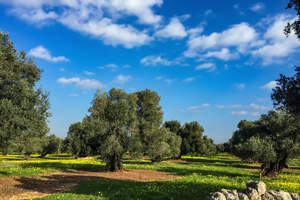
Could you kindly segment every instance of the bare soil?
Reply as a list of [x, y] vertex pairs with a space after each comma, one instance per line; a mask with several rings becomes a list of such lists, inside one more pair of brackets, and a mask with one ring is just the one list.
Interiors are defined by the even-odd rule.
[[71, 170], [66, 171], [46, 174], [40, 177], [16, 177], [0, 178], [0, 200], [19, 199], [27, 199], [37, 197], [42, 197], [47, 195], [60, 193], [67, 192], [71, 190], [82, 181], [95, 180], [99, 180], [100, 178], [104, 178], [112, 180], [127, 181], [140, 182], [159, 181], [163, 181], [170, 180], [180, 177], [178, 176], [168, 175], [164, 172], [153, 171], [147, 170], [126, 170], [122, 172], [109, 172], [101, 171], [95, 172], [87, 171]]

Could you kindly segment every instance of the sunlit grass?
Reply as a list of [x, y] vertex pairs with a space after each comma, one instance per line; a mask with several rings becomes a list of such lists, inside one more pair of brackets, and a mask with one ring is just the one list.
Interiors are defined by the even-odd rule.
[[[80, 184], [74, 191], [45, 197], [42, 199], [204, 199], [211, 192], [217, 191], [222, 188], [231, 189], [236, 189], [239, 191], [243, 191], [248, 180], [259, 180], [258, 175], [259, 171], [249, 170], [244, 168], [258, 168], [259, 165], [253, 165], [249, 162], [243, 162], [236, 158], [228, 154], [213, 154], [213, 155], [201, 157], [194, 157], [184, 156], [180, 162], [172, 161], [164, 161], [160, 163], [151, 163], [149, 159], [133, 160], [127, 157], [123, 159], [124, 169], [135, 169], [165, 171], [169, 174], [181, 176], [178, 178], [170, 181], [158, 182], [130, 182], [101, 179], [97, 181], [87, 181]], [[21, 160], [14, 156], [9, 156], [5, 158], [0, 158], [0, 177], [15, 176], [32, 176], [54, 171], [71, 169], [82, 170], [97, 170], [105, 168], [105, 164], [99, 159], [74, 159], [63, 157], [56, 158], [50, 154], [51, 158], [46, 159], [34, 158], [30, 161]], [[275, 190], [279, 188], [288, 192], [294, 192], [300, 194], [300, 173], [290, 172], [283, 172], [279, 177], [270, 179], [262, 179], [266, 184], [268, 190]], [[299, 161], [294, 159], [293, 164]]]

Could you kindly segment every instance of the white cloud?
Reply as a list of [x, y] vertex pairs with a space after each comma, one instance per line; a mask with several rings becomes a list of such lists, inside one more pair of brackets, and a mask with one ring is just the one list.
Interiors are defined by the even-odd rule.
[[185, 109], [187, 110], [193, 110], [201, 108], [201, 106], [191, 106], [187, 108]]
[[177, 109], [176, 112], [182, 112], [180, 113], [186, 112], [182, 109]]
[[269, 26], [266, 32], [263, 36], [267, 44], [251, 52], [254, 57], [257, 57], [262, 59], [263, 61], [263, 65], [269, 65], [273, 63], [280, 62], [282, 58], [286, 57], [290, 55], [296, 51], [300, 46], [300, 44], [295, 35], [293, 34], [288, 37], [285, 36], [283, 32], [283, 28], [285, 27], [287, 23], [293, 20], [293, 18], [288, 15], [279, 15], [273, 18], [264, 19], [263, 22], [264, 25], [269, 25]]
[[79, 94], [69, 94], [70, 97], [75, 97], [79, 96]]
[[243, 106], [240, 104], [231, 104], [226, 107], [228, 108], [239, 108]]
[[85, 79], [81, 80], [81, 79], [77, 77], [66, 79], [68, 78], [62, 77], [57, 80], [57, 82], [62, 84], [63, 85], [74, 84], [75, 82], [76, 86], [77, 87], [83, 89], [89, 89], [100, 88], [104, 88], [104, 85], [100, 82], [94, 79]]
[[106, 18], [99, 20], [89, 20], [88, 22], [82, 21], [76, 15], [72, 14], [60, 20], [62, 24], [75, 31], [95, 37], [101, 39], [105, 44], [115, 46], [121, 45], [127, 48], [131, 48], [148, 44], [154, 39], [147, 35], [145, 31], [140, 31], [130, 25], [120, 24], [114, 24], [110, 19]]
[[65, 85], [69, 84], [76, 83], [80, 82], [80, 78], [76, 77], [67, 79], [68, 78], [63, 77], [61, 79], [60, 77], [57, 81], [57, 82], [62, 84]]
[[69, 61], [69, 59], [68, 59], [63, 56], [53, 57], [51, 56], [51, 52], [42, 46], [38, 46], [34, 48], [29, 51], [29, 55], [46, 60], [52, 62]]
[[153, 10], [153, 7], [162, 5], [164, 0], [145, 0], [141, 1], [133, 0], [100, 0], [96, 1], [90, 0], [80, 0], [76, 1], [66, 0], [52, 1], [48, 0], [40, 1], [29, 0], [31, 1], [13, 0], [1, 0], [0, 3], [10, 5], [10, 9], [9, 12], [19, 18], [30, 23], [34, 23], [38, 26], [49, 25], [55, 23], [60, 23], [72, 30], [100, 39], [106, 44], [115, 46], [120, 45], [130, 48], [147, 44], [154, 39], [149, 36], [146, 29], [141, 31], [127, 24], [117, 24], [118, 19], [132, 16], [137, 17], [138, 23], [156, 26], [162, 22], [162, 16], [156, 15]]
[[144, 58], [140, 60], [140, 63], [145, 65], [148, 66], [156, 66], [158, 65], [169, 66], [173, 64], [174, 64], [176, 63], [163, 58], [160, 57], [162, 56], [158, 56], [150, 55], [152, 56], [147, 56]]
[[118, 68], [119, 67], [115, 64], [108, 64], [104, 67], [109, 68], [112, 70], [110, 71], [116, 71]]
[[155, 15], [151, 9], [152, 7], [156, 6], [160, 6], [163, 4], [163, 0], [145, 0], [141, 1], [133, 0], [110, 0], [109, 2], [108, 0], [108, 5], [111, 9], [115, 9], [120, 12], [123, 12], [128, 15], [133, 15], [138, 17], [139, 18], [139, 22], [145, 24], [156, 24], [160, 22], [162, 18], [161, 16]]
[[223, 105], [216, 105], [214, 106], [218, 109], [224, 109], [226, 107]]
[[205, 103], [200, 106], [191, 106], [185, 109], [188, 110], [199, 110], [201, 108], [207, 108], [211, 106], [209, 103]]
[[252, 5], [249, 9], [255, 12], [259, 12], [263, 11], [265, 7], [263, 3], [257, 3], [253, 5]]
[[104, 88], [104, 85], [100, 82], [94, 79], [84, 79], [82, 80], [76, 84], [76, 88], [77, 87], [81, 89], [91, 89], [100, 88]]
[[154, 79], [158, 80], [161, 80], [162, 78], [162, 76], [157, 77]]
[[[242, 22], [244, 23], [237, 24], [232, 26], [228, 29], [220, 33], [215, 32], [209, 35], [210, 36], [192, 34], [187, 42], [188, 50], [183, 53], [187, 57], [197, 57], [200, 53], [209, 49], [213, 49], [225, 47], [237, 47], [238, 52], [244, 52], [247, 47], [251, 45], [255, 41], [257, 40], [258, 34], [254, 28], [250, 27], [248, 23]], [[220, 55], [225, 54], [225, 55], [229, 53], [229, 49], [227, 50], [225, 49], [218, 54], [215, 53], [211, 54], [215, 56], [217, 55], [222, 58]], [[231, 59], [237, 57], [237, 54], [233, 54], [233, 56]]]
[[192, 82], [196, 79], [195, 78], [191, 78], [193, 77], [185, 79], [184, 78], [183, 82]]
[[60, 68], [59, 71], [63, 71], [62, 72], [66, 70], [64, 68]]
[[210, 104], [206, 103], [204, 105], [203, 103], [201, 107], [206, 108], [210, 107]]
[[277, 81], [271, 81], [265, 85], [260, 87], [260, 89], [262, 89], [271, 90], [277, 86]]
[[85, 71], [83, 72], [87, 75], [94, 75], [96, 73]]
[[249, 113], [245, 111], [233, 111], [232, 110], [231, 115], [238, 116], [246, 116], [244, 115], [253, 116], [260, 116], [260, 113], [258, 112]]
[[245, 111], [233, 111], [232, 110], [231, 115], [235, 115], [239, 116], [246, 115], [249, 113]]
[[227, 48], [222, 48], [221, 51], [210, 51], [205, 54], [201, 54], [199, 55], [200, 59], [201, 60], [205, 60], [207, 58], [213, 57], [226, 61], [231, 60], [235, 60], [239, 58], [239, 54], [237, 53], [230, 53], [230, 50]]
[[250, 108], [256, 110], [270, 110], [271, 108], [260, 105], [253, 103], [252, 103], [249, 105], [245, 107]]
[[129, 76], [125, 76], [120, 74], [120, 75], [114, 78], [113, 82], [116, 83], [120, 84], [124, 84], [124, 83], [129, 81], [131, 77]]
[[172, 18], [170, 23], [162, 29], [157, 31], [154, 35], [158, 37], [168, 38], [177, 39], [181, 39], [187, 36], [187, 32], [185, 31], [185, 27], [183, 25], [177, 17], [173, 17], [175, 18]]
[[215, 71], [216, 69], [216, 67], [214, 63], [205, 63], [200, 65], [199, 65], [195, 67], [195, 70], [208, 69], [210, 70], [208, 71]]
[[239, 89], [245, 89], [245, 84], [243, 83], [239, 84], [235, 83], [237, 84], [233, 84]]

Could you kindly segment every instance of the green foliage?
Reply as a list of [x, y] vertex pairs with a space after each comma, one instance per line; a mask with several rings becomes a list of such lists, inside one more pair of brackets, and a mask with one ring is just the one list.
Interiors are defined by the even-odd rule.
[[176, 157], [180, 155], [180, 152], [181, 138], [174, 133], [171, 132], [167, 129], [163, 127], [159, 129], [159, 130], [155, 135], [156, 141], [150, 144], [147, 150], [147, 153], [149, 157], [150, 157], [152, 162], [160, 162], [165, 157]]
[[281, 172], [283, 168], [290, 159], [300, 154], [299, 133], [298, 131], [300, 126], [299, 117], [293, 114], [290, 114], [283, 110], [279, 110], [278, 112], [270, 111], [266, 115], [262, 115], [260, 119], [251, 123], [249, 123], [245, 126], [240, 126], [240, 129], [235, 132], [230, 142], [234, 145], [234, 153], [241, 158], [246, 159], [251, 159], [258, 162], [263, 163], [262, 168], [262, 176], [278, 176]]
[[63, 141], [62, 139], [58, 137], [53, 134], [49, 136], [45, 136], [47, 137], [47, 142], [45, 146], [43, 148], [41, 153], [41, 157], [45, 157], [48, 154], [52, 154], [57, 153], [57, 154], [61, 152]]
[[102, 93], [99, 89], [97, 92], [92, 102], [92, 106], [89, 110], [91, 117], [95, 123], [101, 126], [101, 129], [98, 129], [99, 133], [97, 134], [101, 136], [101, 145], [99, 149], [103, 160], [106, 162], [108, 170], [113, 171], [123, 170], [122, 161], [121, 163], [122, 156], [127, 150], [129, 142], [129, 138], [130, 134], [135, 134], [137, 131], [137, 116], [136, 118], [137, 109], [136, 105], [137, 99], [137, 95], [133, 93], [127, 94], [124, 90], [112, 88], [108, 93]]
[[49, 93], [40, 88], [41, 89], [36, 89], [36, 83], [40, 80], [41, 76], [42, 70], [36, 66], [33, 59], [28, 59], [24, 51], [18, 53], [10, 40], [9, 35], [2, 32], [0, 32], [0, 36], [1, 40], [0, 45], [0, 110], [1, 114], [0, 119], [0, 151], [6, 154], [12, 150], [23, 152], [27, 155], [40, 151], [45, 137], [49, 130], [46, 119], [52, 115], [47, 111], [50, 107], [49, 98]]
[[284, 75], [280, 74], [280, 78], [277, 81], [277, 86], [273, 91], [271, 97], [274, 103], [274, 106], [281, 107], [281, 106], [288, 111], [295, 114], [300, 115], [300, 106], [299, 101], [300, 103], [300, 92], [299, 94], [300, 88], [300, 67], [296, 67], [295, 69], [296, 73], [295, 75], [291, 77], [287, 77]]
[[[160, 145], [164, 144], [162, 138], [159, 134], [160, 130], [160, 126], [162, 125], [163, 114], [161, 106], [159, 104], [160, 100], [160, 96], [154, 91], [147, 89], [146, 90], [140, 91], [135, 93], [138, 98], [136, 103], [137, 107], [137, 111], [138, 129], [140, 140], [143, 147], [141, 154], [142, 153], [147, 155], [151, 154], [152, 156], [153, 149], [160, 148]], [[164, 147], [168, 146], [165, 143]]]

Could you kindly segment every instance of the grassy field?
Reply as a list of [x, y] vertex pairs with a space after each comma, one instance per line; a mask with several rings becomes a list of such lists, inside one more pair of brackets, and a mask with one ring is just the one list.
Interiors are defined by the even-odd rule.
[[[162, 171], [172, 175], [178, 175], [182, 177], [173, 180], [160, 182], [137, 182], [119, 181], [104, 179], [93, 181], [88, 181], [80, 183], [75, 190], [65, 193], [47, 196], [41, 199], [141, 199], [204, 199], [211, 192], [217, 191], [222, 188], [231, 189], [236, 189], [241, 192], [246, 188], [245, 183], [251, 180], [259, 180], [258, 175], [258, 171], [252, 169], [257, 169], [260, 165], [254, 165], [248, 162], [243, 162], [236, 158], [224, 153], [220, 154], [216, 154], [204, 157], [182, 157], [185, 162], [165, 161], [158, 163], [152, 163], [148, 160], [132, 160], [129, 158], [123, 158], [124, 169], [137, 169]], [[41, 175], [48, 172], [60, 171], [69, 169], [84, 170], [97, 170], [104, 169], [105, 165], [100, 159], [75, 159], [67, 157], [64, 155], [59, 156], [51, 155], [43, 159], [34, 158], [30, 161], [25, 161], [19, 156], [0, 157], [0, 177], [25, 176], [34, 176]], [[279, 188], [286, 191], [300, 194], [300, 163], [298, 159], [291, 161], [291, 168], [298, 170], [298, 172], [283, 172], [279, 177], [270, 179], [262, 179], [266, 184], [268, 190], [275, 190]]]

